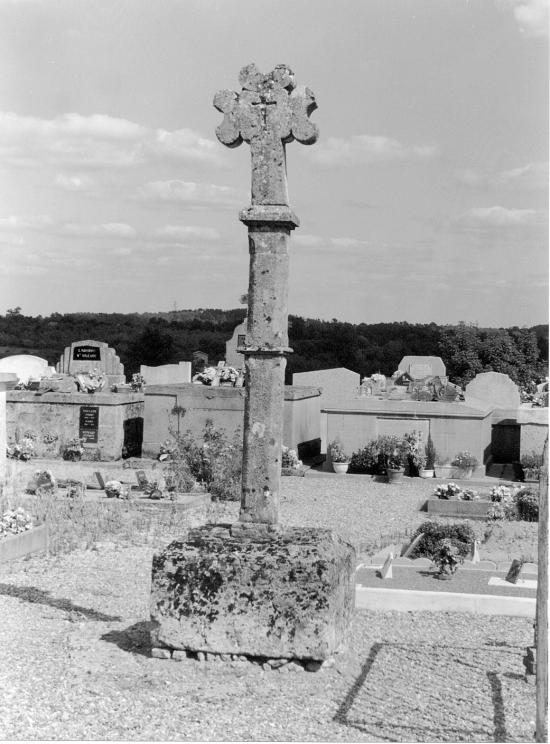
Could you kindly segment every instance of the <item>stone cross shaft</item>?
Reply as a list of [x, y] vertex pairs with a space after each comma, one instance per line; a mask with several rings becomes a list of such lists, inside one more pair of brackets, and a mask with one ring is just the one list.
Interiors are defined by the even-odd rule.
[[250, 256], [246, 345], [238, 350], [245, 355], [246, 388], [243, 447], [243, 471], [240, 522], [273, 525], [278, 524], [286, 355], [292, 351], [288, 347], [288, 318], [287, 303], [289, 266], [288, 243], [290, 232], [300, 223], [289, 207], [287, 188], [285, 146], [295, 139], [304, 144], [314, 144], [318, 135], [317, 127], [307, 118], [317, 107], [313, 94], [308, 88], [296, 88], [292, 71], [285, 65], [279, 65], [271, 72], [264, 75], [252, 63], [241, 70], [239, 78], [243, 90], [239, 93], [226, 90], [217, 92], [213, 105], [224, 114], [224, 121], [215, 129], [219, 140], [229, 147], [236, 147], [244, 141], [250, 144], [252, 163], [251, 206], [241, 211], [240, 218], [248, 227], [249, 248]]

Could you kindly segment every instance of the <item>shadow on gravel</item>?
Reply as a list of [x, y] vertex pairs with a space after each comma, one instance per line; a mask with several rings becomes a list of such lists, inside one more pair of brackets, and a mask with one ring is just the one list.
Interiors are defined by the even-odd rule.
[[507, 736], [505, 722], [505, 710], [502, 692], [502, 685], [496, 672], [487, 672], [487, 676], [491, 689], [491, 693], [493, 705], [494, 742], [503, 742], [507, 741]]
[[[391, 649], [398, 650], [402, 644], [386, 643], [374, 643], [360, 672], [332, 719], [337, 723], [375, 737], [375, 741], [416, 741], [420, 742], [442, 740], [433, 738], [434, 730], [430, 720], [426, 720], [424, 725], [415, 724], [411, 721], [405, 724], [387, 718], [388, 708], [383, 706], [377, 714], [369, 707], [365, 718], [354, 715], [353, 707], [357, 702], [360, 706], [366, 703], [360, 698], [366, 694], [363, 688], [370, 672], [376, 661], [384, 665], [384, 653], [378, 661], [379, 652]], [[493, 741], [502, 742], [507, 740], [505, 721], [505, 709], [500, 679], [496, 672], [486, 672], [490, 688], [493, 707]], [[481, 741], [489, 732], [482, 728], [462, 728], [455, 725], [449, 733], [452, 741]], [[392, 689], [387, 689], [387, 703], [391, 704]], [[506, 677], [521, 678], [523, 676], [505, 672]], [[417, 737], [412, 740], [411, 733]], [[479, 735], [479, 739], [471, 738]]]
[[108, 632], [101, 636], [101, 640], [117, 645], [121, 650], [132, 653], [149, 657], [151, 653], [150, 633], [154, 626], [154, 622], [150, 621], [141, 621], [125, 629], [121, 630], [113, 630]]
[[10, 596], [26, 602], [45, 605], [68, 612], [74, 612], [83, 615], [86, 619], [104, 622], [120, 622], [122, 618], [117, 616], [108, 615], [93, 609], [74, 604], [70, 599], [52, 597], [50, 592], [30, 586], [23, 587], [10, 584], [0, 583], [0, 595]]

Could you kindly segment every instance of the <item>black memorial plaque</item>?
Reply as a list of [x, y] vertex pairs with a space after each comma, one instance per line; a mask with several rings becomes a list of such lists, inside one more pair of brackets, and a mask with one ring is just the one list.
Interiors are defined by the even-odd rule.
[[73, 349], [73, 361], [101, 361], [100, 347], [94, 346], [89, 346], [83, 345], [81, 346], [75, 346]]
[[99, 414], [99, 406], [80, 406], [79, 427], [79, 437], [86, 443], [98, 443]]

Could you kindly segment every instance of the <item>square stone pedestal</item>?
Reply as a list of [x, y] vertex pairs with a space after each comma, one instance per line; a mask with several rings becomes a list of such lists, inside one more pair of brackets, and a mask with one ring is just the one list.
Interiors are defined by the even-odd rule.
[[262, 657], [325, 660], [344, 645], [354, 609], [355, 595], [354, 577], [356, 561], [355, 549], [330, 530], [307, 528], [259, 528], [236, 525], [207, 525], [190, 531], [187, 540], [173, 542], [153, 559], [151, 602], [151, 618], [157, 624], [152, 633], [152, 645], [169, 649]]

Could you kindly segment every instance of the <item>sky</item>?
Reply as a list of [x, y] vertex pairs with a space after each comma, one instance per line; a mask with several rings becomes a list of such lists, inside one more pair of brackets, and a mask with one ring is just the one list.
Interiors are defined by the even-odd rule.
[[253, 61], [265, 73], [281, 62], [293, 69], [297, 83], [313, 90], [319, 108], [310, 116], [321, 132], [316, 145], [287, 144], [289, 203], [301, 221], [290, 240], [289, 313], [306, 317], [358, 322], [477, 323], [481, 326], [528, 326], [548, 321], [548, 0], [136, 0], [0, 0], [0, 297], [0, 314], [19, 305], [25, 315], [77, 312], [151, 312], [177, 309], [237, 307], [249, 281], [247, 229], [238, 219], [238, 210], [250, 204], [250, 151], [246, 143], [232, 150], [219, 143], [214, 132], [223, 118], [211, 102], [219, 89], [239, 90], [239, 69]]

